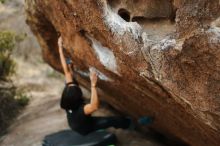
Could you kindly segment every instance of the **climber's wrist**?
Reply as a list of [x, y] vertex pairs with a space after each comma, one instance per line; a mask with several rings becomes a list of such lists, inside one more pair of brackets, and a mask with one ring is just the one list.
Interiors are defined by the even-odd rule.
[[62, 49], [62, 51], [64, 47], [63, 46], [63, 45], [58, 44], [59, 49]]

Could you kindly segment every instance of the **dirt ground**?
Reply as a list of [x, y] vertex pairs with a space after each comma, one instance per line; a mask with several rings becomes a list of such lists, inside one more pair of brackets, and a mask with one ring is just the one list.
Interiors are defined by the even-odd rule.
[[[45, 135], [53, 133], [59, 131], [63, 129], [68, 129], [65, 113], [64, 111], [60, 109], [59, 103], [60, 97], [64, 84], [63, 76], [57, 73], [41, 60], [40, 53], [40, 49], [35, 39], [29, 29], [25, 23], [24, 0], [15, 0], [7, 2], [5, 5], [0, 4], [0, 30], [12, 30], [18, 33], [24, 33], [28, 35], [23, 42], [18, 45], [15, 52], [13, 56], [16, 61], [17, 65], [17, 73], [13, 78], [14, 84], [20, 88], [20, 89], [24, 89], [31, 98], [29, 104], [21, 113], [15, 120], [9, 129], [7, 134], [0, 138], [0, 146], [41, 146], [42, 140]], [[147, 137], [135, 131], [131, 131], [119, 129], [118, 130], [112, 129], [110, 130], [117, 135], [119, 142], [117, 146], [162, 146], [162, 145]], [[112, 112], [108, 109], [102, 108], [95, 114], [104, 116], [108, 115], [112, 115]], [[89, 92], [83, 92], [89, 97]]]

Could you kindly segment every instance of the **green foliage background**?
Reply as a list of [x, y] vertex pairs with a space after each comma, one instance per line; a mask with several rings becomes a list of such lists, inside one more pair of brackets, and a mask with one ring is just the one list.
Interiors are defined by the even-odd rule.
[[15, 63], [11, 58], [11, 54], [15, 46], [15, 36], [17, 36], [13, 33], [8, 31], [0, 31], [0, 79], [6, 79], [6, 78], [14, 73], [15, 73]]
[[14, 86], [12, 81], [10, 80], [11, 74], [12, 76], [15, 72], [15, 68], [16, 64], [12, 58], [11, 56], [16, 44], [21, 41], [26, 37], [22, 35], [16, 35], [15, 33], [8, 31], [0, 31], [0, 135], [4, 134], [5, 133], [7, 128], [10, 124], [13, 118], [14, 119], [15, 118], [21, 108], [22, 107], [28, 104], [29, 100], [29, 97], [23, 92], [25, 91], [20, 91]]
[[5, 3], [7, 1], [5, 0], [0, 0], [0, 3]]

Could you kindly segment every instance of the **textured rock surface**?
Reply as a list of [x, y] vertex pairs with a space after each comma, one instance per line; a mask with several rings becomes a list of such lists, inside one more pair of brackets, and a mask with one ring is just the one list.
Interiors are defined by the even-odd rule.
[[152, 126], [152, 128], [166, 135], [174, 136], [179, 138], [191, 145], [198, 146], [204, 146], [208, 145], [215, 146], [219, 145], [220, 141], [220, 27], [220, 5], [219, 0], [157, 0], [153, 1], [149, 0], [71, 0], [62, 1], [54, 0], [26, 0], [27, 21], [42, 47], [42, 51], [44, 60], [57, 70], [62, 71], [59, 60], [57, 45], [57, 31], [61, 32], [63, 37], [66, 50], [66, 55], [72, 58], [77, 68], [81, 84], [89, 89], [89, 68], [94, 67], [99, 73], [99, 81], [98, 85], [100, 93], [105, 92], [102, 97], [103, 99], [122, 112], [137, 118], [144, 115], [151, 115], [155, 116], [155, 122]]

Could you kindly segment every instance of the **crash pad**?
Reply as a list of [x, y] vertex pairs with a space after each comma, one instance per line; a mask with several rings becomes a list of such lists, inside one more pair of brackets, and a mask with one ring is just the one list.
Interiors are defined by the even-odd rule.
[[102, 130], [96, 131], [84, 136], [74, 131], [70, 130], [63, 130], [58, 132], [45, 136], [42, 146], [102, 146], [115, 145], [116, 143], [116, 137], [115, 135], [104, 130]]

